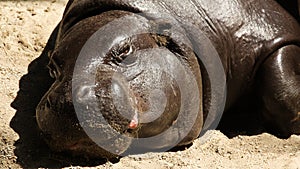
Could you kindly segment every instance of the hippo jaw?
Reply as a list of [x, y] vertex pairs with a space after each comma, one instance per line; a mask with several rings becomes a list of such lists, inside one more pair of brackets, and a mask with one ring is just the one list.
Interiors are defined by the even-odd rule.
[[[91, 64], [87, 61], [89, 68], [82, 66], [78, 73], [69, 73], [76, 70], [74, 58], [70, 58], [78, 55], [86, 39], [81, 42], [77, 38], [82, 35], [76, 30], [76, 26], [80, 28], [87, 23], [92, 24], [86, 21], [75, 26], [64, 38], [57, 49], [53, 53], [51, 60], [54, 66], [49, 70], [54, 70], [55, 82], [43, 98], [37, 108], [37, 122], [47, 141], [54, 150], [63, 151], [67, 150], [79, 154], [85, 154], [95, 157], [108, 157], [114, 154], [119, 155], [130, 149], [134, 141], [153, 137], [168, 130], [174, 123], [178, 123], [176, 127], [158, 140], [158, 143], [142, 144], [136, 143], [141, 147], [152, 150], [175, 146], [182, 140], [182, 144], [190, 143], [200, 132], [202, 124], [202, 116], [197, 115], [202, 113], [199, 109], [201, 98], [194, 95], [194, 91], [180, 92], [180, 84], [194, 84], [199, 92], [201, 88], [201, 82], [200, 71], [197, 60], [193, 52], [179, 47], [175, 49], [168, 49], [167, 44], [168, 39], [150, 34], [139, 34], [129, 39], [119, 35], [110, 45], [110, 50], [103, 57], [96, 59], [99, 64]], [[198, 123], [190, 136], [185, 139], [181, 135], [187, 135], [187, 133], [180, 133], [179, 129], [187, 123], [194, 124], [195, 120]], [[190, 123], [190, 119], [177, 122], [178, 113], [185, 109], [182, 116], [187, 115], [190, 110], [197, 110], [195, 118]], [[190, 69], [188, 75], [195, 77], [194, 81], [187, 80], [187, 74], [176, 69], [184, 65], [182, 70]], [[187, 97], [199, 104], [191, 104]], [[68, 57], [64, 62], [62, 56]], [[182, 80], [177, 82], [174, 77]], [[90, 73], [88, 69], [96, 70]], [[176, 141], [170, 145], [170, 140]], [[184, 105], [181, 101], [185, 97]], [[66, 50], [70, 48], [75, 51]], [[78, 40], [78, 43], [71, 43]]]

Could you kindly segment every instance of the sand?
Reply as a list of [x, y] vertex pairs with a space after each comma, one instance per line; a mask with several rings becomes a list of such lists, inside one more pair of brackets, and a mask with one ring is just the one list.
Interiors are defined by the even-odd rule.
[[[61, 18], [66, 2], [65, 0], [53, 0], [51, 1], [0, 1], [0, 91], [0, 168], [49, 168], [53, 167], [80, 168], [135, 168], [139, 169], [156, 168], [216, 168], [220, 169], [227, 168], [244, 168], [271, 169], [280, 168], [295, 169], [300, 168], [300, 136], [292, 136], [288, 139], [280, 139], [267, 133], [251, 136], [244, 136], [240, 135], [232, 138], [229, 138], [219, 131], [211, 131], [201, 138], [195, 141], [192, 146], [184, 150], [174, 152], [158, 153], [152, 153], [140, 155], [124, 157], [111, 162], [105, 162], [91, 161], [88, 163], [80, 163], [81, 159], [70, 159], [68, 162], [68, 157], [63, 157], [49, 151], [44, 143], [35, 137], [35, 130], [26, 125], [20, 118], [15, 123], [25, 124], [20, 126], [17, 132], [13, 130], [10, 124], [17, 111], [10, 106], [16, 97], [19, 90], [19, 81], [27, 72], [28, 66], [32, 61], [40, 55], [52, 31]], [[29, 131], [28, 138], [21, 134], [20, 130]], [[28, 118], [34, 119], [34, 116]]]

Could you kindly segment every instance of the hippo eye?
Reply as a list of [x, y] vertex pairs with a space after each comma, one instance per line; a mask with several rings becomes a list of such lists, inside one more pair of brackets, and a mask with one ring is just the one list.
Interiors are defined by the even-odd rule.
[[134, 46], [130, 43], [130, 40], [129, 40], [125, 42], [121, 42], [121, 45], [119, 45], [112, 50], [113, 59], [113, 63], [114, 62], [119, 65], [121, 64], [124, 65], [128, 65], [126, 66], [133, 64], [136, 60], [137, 59], [136, 57], [131, 54], [133, 54], [135, 50]]

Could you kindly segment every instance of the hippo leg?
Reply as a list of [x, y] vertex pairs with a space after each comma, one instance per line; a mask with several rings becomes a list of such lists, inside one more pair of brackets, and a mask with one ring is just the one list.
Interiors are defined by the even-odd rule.
[[265, 62], [258, 73], [260, 77], [259, 82], [260, 93], [262, 96], [262, 100], [264, 107], [263, 114], [264, 120], [266, 120], [268, 127], [272, 131], [279, 131], [279, 133], [274, 133], [286, 138], [292, 134], [300, 134], [300, 54], [300, 47], [295, 45], [290, 45], [281, 48], [272, 54]]

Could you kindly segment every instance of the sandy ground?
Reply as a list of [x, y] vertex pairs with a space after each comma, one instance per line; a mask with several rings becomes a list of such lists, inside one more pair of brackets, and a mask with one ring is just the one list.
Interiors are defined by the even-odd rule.
[[[64, 0], [50, 0], [48, 1], [0, 1], [0, 91], [0, 168], [36, 168], [40, 167], [45, 168], [54, 167], [81, 168], [76, 166], [98, 168], [176, 168], [216, 168], [220, 169], [227, 168], [263, 168], [268, 169], [279, 168], [300, 169], [300, 136], [294, 136], [285, 140], [277, 138], [269, 134], [261, 134], [253, 136], [238, 136], [230, 139], [218, 131], [212, 131], [200, 139], [196, 140], [190, 148], [182, 151], [162, 153], [152, 153], [136, 156], [125, 157], [112, 162], [105, 162], [91, 161], [88, 163], [79, 163], [80, 159], [70, 159], [68, 162], [68, 157], [63, 157], [49, 151], [42, 141], [37, 138], [35, 134], [35, 129], [22, 122], [22, 118], [15, 118], [13, 125], [11, 124], [16, 112], [10, 105], [17, 96], [19, 89], [19, 81], [27, 72], [28, 66], [32, 61], [40, 55], [52, 31], [61, 18], [66, 1]], [[22, 134], [22, 130], [27, 130], [27, 137]], [[29, 119], [33, 121], [35, 116], [30, 116]], [[14, 127], [15, 123], [19, 123], [18, 128]]]

